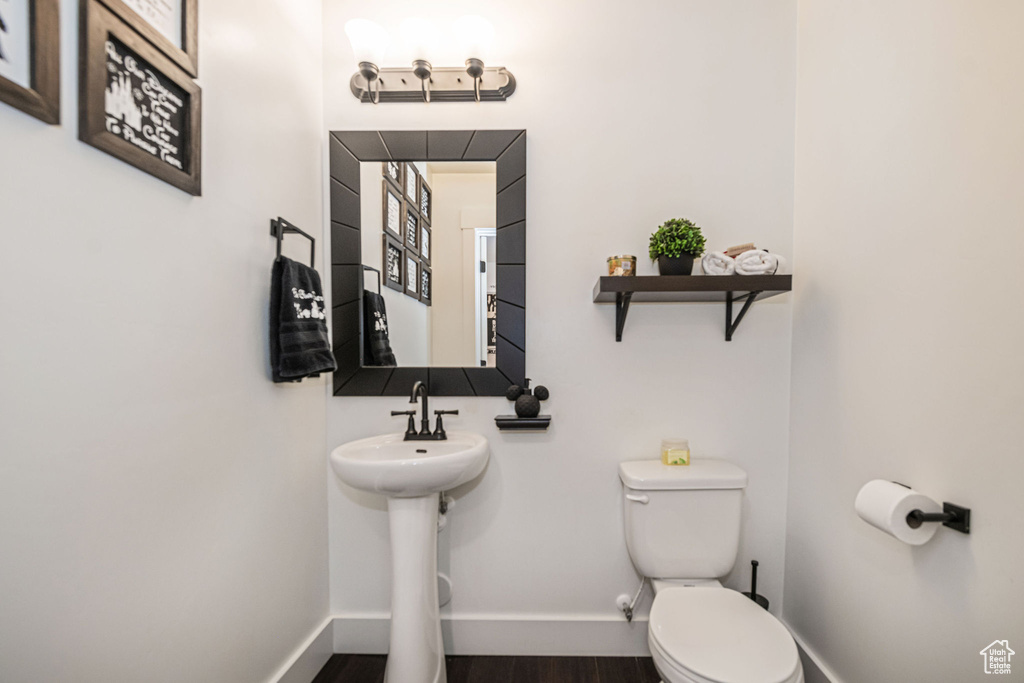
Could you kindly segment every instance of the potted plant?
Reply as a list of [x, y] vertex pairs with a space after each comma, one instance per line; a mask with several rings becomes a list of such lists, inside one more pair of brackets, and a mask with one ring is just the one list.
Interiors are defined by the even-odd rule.
[[657, 259], [660, 275], [691, 275], [694, 258], [701, 256], [704, 252], [706, 240], [699, 226], [689, 220], [685, 219], [669, 219], [650, 236], [649, 253], [652, 260]]

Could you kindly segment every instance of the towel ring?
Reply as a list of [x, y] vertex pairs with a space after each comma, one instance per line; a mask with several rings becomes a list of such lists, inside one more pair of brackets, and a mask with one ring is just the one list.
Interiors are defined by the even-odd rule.
[[315, 269], [315, 238], [279, 216], [277, 219], [271, 219], [270, 226], [270, 234], [277, 238], [276, 253], [276, 260], [280, 260], [282, 243], [284, 235], [288, 233], [300, 234], [310, 240], [311, 245], [310, 260], [310, 267]]
[[[376, 273], [377, 285], [377, 292], [379, 296], [381, 293], [381, 276], [380, 271], [376, 268], [366, 265], [362, 266], [364, 272], [367, 271], [372, 271]], [[364, 290], [365, 288], [365, 282], [364, 284]]]

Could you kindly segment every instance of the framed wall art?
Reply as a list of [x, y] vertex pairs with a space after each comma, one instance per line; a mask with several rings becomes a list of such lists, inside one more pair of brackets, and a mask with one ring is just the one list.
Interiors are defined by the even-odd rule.
[[405, 253], [405, 294], [415, 299], [419, 299], [420, 271], [420, 264], [414, 252], [407, 249]]
[[402, 172], [403, 164], [400, 162], [390, 160], [383, 162], [383, 173], [386, 178], [391, 181], [398, 190], [402, 192], [403, 184], [403, 176]]
[[59, 0], [0, 0], [0, 100], [48, 124], [60, 124], [60, 45]]
[[430, 265], [431, 263], [430, 251], [431, 247], [431, 229], [425, 222], [421, 221], [420, 224], [420, 233], [419, 248], [420, 258], [425, 264]]
[[421, 263], [420, 266], [420, 291], [419, 300], [429, 306], [431, 306], [432, 274], [432, 269]]
[[156, 49], [98, 0], [83, 0], [83, 13], [80, 64], [79, 139], [192, 195], [201, 195], [201, 90], [180, 67]]
[[102, 0], [104, 4], [193, 78], [198, 76], [198, 0]]
[[419, 180], [418, 199], [418, 209], [422, 220], [431, 224], [432, 195], [431, 190], [424, 177], [420, 176]]
[[400, 292], [404, 292], [404, 284], [405, 252], [400, 242], [387, 234], [383, 234], [383, 249], [382, 262], [384, 266], [384, 283], [387, 287]]
[[417, 254], [419, 249], [419, 221], [418, 216], [411, 203], [405, 202], [405, 217], [404, 224], [405, 246]]
[[383, 221], [383, 228], [385, 232], [401, 242], [404, 240], [403, 234], [403, 218], [404, 208], [400, 190], [392, 186], [387, 180], [383, 180], [383, 207], [382, 211]]
[[418, 207], [418, 188], [419, 172], [415, 165], [409, 162], [403, 162], [404, 191], [408, 200], [413, 207]]

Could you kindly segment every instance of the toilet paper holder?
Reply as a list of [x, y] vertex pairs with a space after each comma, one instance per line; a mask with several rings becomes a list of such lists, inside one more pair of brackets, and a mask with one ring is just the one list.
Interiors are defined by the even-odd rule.
[[919, 528], [923, 523], [934, 522], [940, 522], [944, 526], [966, 534], [970, 534], [970, 518], [971, 510], [948, 502], [943, 502], [943, 513], [925, 513], [917, 509], [911, 511], [906, 518], [907, 524], [912, 528]]
[[[943, 513], [926, 513], [918, 509], [913, 510], [907, 515], [906, 520], [908, 526], [915, 529], [920, 527], [924, 523], [940, 522], [944, 526], [965, 534], [970, 534], [970, 525], [971, 509], [943, 501]], [[910, 487], [900, 482], [892, 482], [909, 489]]]

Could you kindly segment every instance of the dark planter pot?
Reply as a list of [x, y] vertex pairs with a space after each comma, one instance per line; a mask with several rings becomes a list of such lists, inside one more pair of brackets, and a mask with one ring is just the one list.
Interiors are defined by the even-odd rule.
[[690, 255], [683, 255], [679, 257], [670, 257], [662, 255], [658, 258], [659, 273], [662, 275], [691, 275], [694, 261], [694, 257]]

